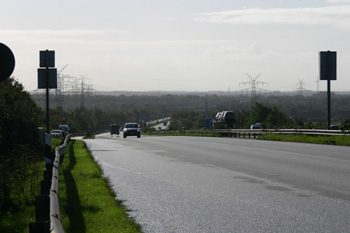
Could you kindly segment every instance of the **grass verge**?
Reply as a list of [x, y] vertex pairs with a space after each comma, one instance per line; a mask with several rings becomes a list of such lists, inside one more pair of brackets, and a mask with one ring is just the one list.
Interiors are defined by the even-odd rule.
[[[320, 144], [337, 145], [350, 146], [350, 136], [336, 135], [329, 136], [325, 135], [318, 135], [284, 134], [264, 134], [258, 136], [258, 139], [262, 140], [281, 141], [292, 142], [311, 143]], [[177, 132], [161, 131], [163, 132], [143, 133], [144, 135], [161, 136], [191, 136], [214, 137], [222, 137], [226, 135], [223, 135], [215, 132], [199, 133], [190, 132], [182, 131]]]
[[261, 135], [257, 138], [260, 140], [266, 140], [281, 141], [292, 142], [313, 143], [320, 144], [337, 145], [350, 146], [350, 136], [333, 136], [313, 135], [305, 135], [285, 134], [264, 134], [266, 135]]
[[85, 135], [84, 134], [83, 139], [95, 139], [95, 134], [90, 134], [92, 135]]
[[116, 201], [116, 196], [109, 186], [109, 182], [102, 175], [102, 170], [94, 160], [92, 156], [85, 146], [84, 142], [79, 140], [76, 141], [72, 140], [69, 145], [60, 172], [60, 203], [62, 223], [66, 233], [72, 232], [76, 233], [81, 232], [101, 232], [105, 233], [112, 232], [141, 232], [141, 226], [128, 216], [127, 211], [120, 201]]

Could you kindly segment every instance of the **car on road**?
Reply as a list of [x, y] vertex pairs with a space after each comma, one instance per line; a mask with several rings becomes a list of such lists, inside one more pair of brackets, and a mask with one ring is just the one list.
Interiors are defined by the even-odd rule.
[[252, 125], [251, 124], [250, 129], [262, 129], [261, 124], [262, 123], [256, 123]]
[[63, 131], [62, 132], [62, 135], [65, 136], [70, 133], [70, 129], [68, 125], [59, 125], [59, 130]]
[[120, 133], [120, 129], [119, 125], [115, 124], [111, 124], [113, 125], [110, 125], [110, 131], [111, 135], [115, 134], [119, 135]]
[[338, 125], [330, 125], [330, 130], [339, 130], [340, 128], [340, 126]]
[[63, 133], [62, 130], [52, 130], [50, 134], [51, 134], [51, 137], [56, 138], [62, 138], [63, 137]]
[[124, 125], [123, 132], [123, 138], [126, 138], [128, 136], [137, 136], [139, 139], [141, 136], [141, 134], [139, 125], [136, 123], [127, 123]]

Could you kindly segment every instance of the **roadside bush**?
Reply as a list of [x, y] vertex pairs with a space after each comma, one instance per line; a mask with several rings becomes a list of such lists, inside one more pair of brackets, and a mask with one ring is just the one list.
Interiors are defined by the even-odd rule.
[[282, 112], [276, 107], [270, 107], [260, 103], [256, 103], [252, 108], [252, 110], [250, 114], [250, 120], [251, 124], [257, 123], [261, 123], [263, 128], [275, 129], [276, 128], [292, 128], [296, 127], [296, 126], [292, 119], [290, 119], [287, 115]]
[[155, 128], [148, 125], [147, 125], [143, 127], [142, 130], [144, 133], [152, 133], [158, 130], [155, 129]]
[[350, 130], [350, 119], [348, 119], [343, 122], [342, 123], [340, 127], [341, 130]]
[[170, 121], [169, 130], [193, 129], [197, 129], [203, 127], [204, 127], [205, 119], [202, 112], [191, 110], [184, 110], [179, 112], [172, 115]]
[[40, 124], [40, 113], [39, 109], [28, 93], [24, 91], [23, 86], [12, 78], [10, 78], [0, 83], [0, 175], [0, 209], [1, 213], [18, 210], [22, 204], [34, 201], [35, 193], [39, 190], [41, 170], [38, 166], [44, 166], [40, 163], [41, 145], [37, 129]]

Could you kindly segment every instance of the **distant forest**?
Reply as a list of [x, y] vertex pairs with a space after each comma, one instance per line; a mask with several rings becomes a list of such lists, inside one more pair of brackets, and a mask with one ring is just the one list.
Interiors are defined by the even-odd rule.
[[[87, 95], [83, 97], [80, 95], [64, 95], [59, 98], [54, 95], [50, 95], [50, 107], [53, 109], [59, 107], [66, 111], [79, 108], [94, 109], [110, 112], [120, 112], [129, 115], [133, 115], [135, 120], [147, 122], [148, 121], [170, 116], [184, 110], [198, 110], [206, 113], [206, 117], [213, 118], [218, 111], [228, 110], [250, 112], [253, 105], [249, 96], [237, 95], [222, 95], [210, 94], [206, 95], [184, 94], [179, 95], [173, 94], [166, 94], [162, 95], [130, 95], [132, 96], [122, 95], [115, 96], [109, 95]], [[327, 122], [327, 92], [320, 92], [309, 96], [297, 95], [261, 96], [257, 96], [256, 102], [267, 106], [276, 108], [290, 118], [294, 118], [304, 122]], [[350, 117], [350, 95], [340, 95], [332, 93], [331, 102], [331, 115], [333, 124], [342, 122]], [[45, 109], [45, 94], [33, 94], [32, 98], [41, 108]]]

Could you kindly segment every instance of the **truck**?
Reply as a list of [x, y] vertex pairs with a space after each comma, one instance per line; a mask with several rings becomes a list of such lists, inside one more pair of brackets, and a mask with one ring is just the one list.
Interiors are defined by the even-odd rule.
[[62, 131], [62, 136], [64, 137], [68, 134], [70, 133], [70, 127], [67, 125], [59, 125], [58, 129]]
[[214, 126], [217, 128], [234, 128], [235, 119], [235, 115], [233, 111], [221, 111], [216, 114], [214, 121]]
[[113, 134], [115, 134], [119, 135], [120, 133], [120, 129], [119, 125], [115, 124], [111, 124], [110, 127], [110, 132], [113, 137]]

